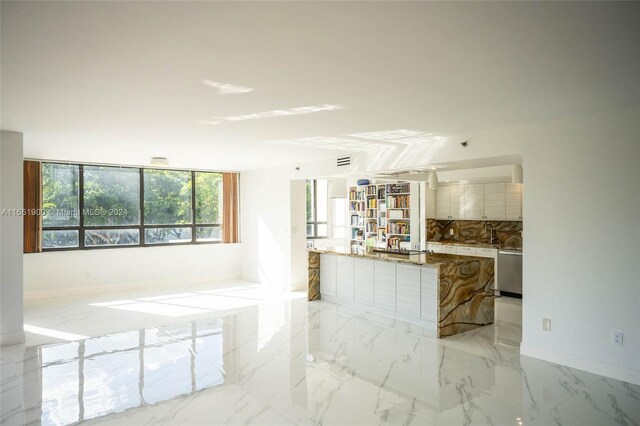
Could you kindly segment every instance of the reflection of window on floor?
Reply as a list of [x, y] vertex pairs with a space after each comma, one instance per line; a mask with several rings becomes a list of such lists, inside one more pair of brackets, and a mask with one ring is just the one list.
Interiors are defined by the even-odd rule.
[[41, 348], [40, 355], [42, 362], [42, 424], [70, 424], [116, 412], [120, 412], [142, 405], [141, 396], [146, 404], [153, 404], [224, 383], [223, 368], [223, 346], [222, 321], [194, 321], [177, 326], [145, 329]]

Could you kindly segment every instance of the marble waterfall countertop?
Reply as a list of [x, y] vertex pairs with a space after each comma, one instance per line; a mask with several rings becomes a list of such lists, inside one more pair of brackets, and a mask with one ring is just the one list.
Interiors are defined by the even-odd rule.
[[321, 255], [325, 254], [396, 263], [412, 264], [435, 269], [437, 280], [435, 284], [435, 299], [434, 303], [437, 307], [437, 314], [434, 319], [437, 323], [437, 334], [439, 338], [453, 335], [492, 323], [494, 315], [494, 296], [493, 292], [494, 276], [494, 259], [474, 256], [461, 256], [452, 254], [436, 253], [401, 254], [376, 252], [369, 250], [362, 254], [353, 254], [346, 246], [322, 249], [308, 249], [308, 301], [321, 299], [320, 273]]
[[371, 250], [367, 250], [364, 254], [359, 254], [351, 253], [349, 247], [331, 247], [323, 249], [309, 249], [310, 252], [348, 256], [358, 258], [365, 258], [375, 260], [379, 260], [398, 263], [406, 263], [436, 268], [446, 264], [460, 264], [475, 259], [483, 259], [482, 257], [466, 256], [442, 253], [421, 253], [409, 254], [389, 253], [379, 252]]

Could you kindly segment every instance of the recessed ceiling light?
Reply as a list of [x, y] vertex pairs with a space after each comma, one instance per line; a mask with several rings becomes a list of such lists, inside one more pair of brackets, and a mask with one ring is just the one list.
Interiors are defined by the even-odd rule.
[[162, 166], [166, 166], [169, 165], [168, 158], [164, 157], [151, 157], [150, 165]]
[[238, 94], [247, 93], [253, 91], [254, 89], [248, 87], [219, 82], [206, 79], [203, 80], [203, 84], [209, 87], [213, 88], [217, 90], [219, 94]]

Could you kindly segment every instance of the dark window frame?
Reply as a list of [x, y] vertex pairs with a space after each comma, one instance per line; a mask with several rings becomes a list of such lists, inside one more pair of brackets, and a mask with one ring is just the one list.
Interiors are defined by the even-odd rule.
[[[311, 236], [307, 235], [306, 240], [327, 239], [329, 231], [328, 225], [328, 221], [317, 221], [317, 183], [317, 179], [307, 179], [312, 182], [312, 207], [311, 212], [312, 216], [312, 220], [306, 222], [306, 226], [313, 225], [313, 233]], [[327, 236], [318, 236], [318, 225], [327, 225]], [[327, 204], [327, 209], [328, 211], [328, 202]], [[327, 217], [329, 212], [327, 211]], [[305, 233], [306, 235], [306, 228]]]
[[[41, 161], [42, 165], [49, 164], [69, 165], [78, 167], [78, 208], [79, 224], [70, 226], [42, 226], [41, 232], [63, 230], [78, 231], [78, 247], [54, 247], [42, 248], [42, 252], [50, 252], [84, 250], [117, 249], [148, 247], [180, 246], [189, 245], [224, 244], [223, 240], [215, 241], [197, 241], [197, 228], [219, 228], [222, 232], [222, 223], [196, 223], [196, 173], [208, 173], [221, 175], [225, 172], [215, 171], [178, 169], [163, 167], [138, 167], [103, 164], [89, 164], [54, 161]], [[93, 166], [126, 169], [134, 169], [138, 171], [140, 188], [139, 195], [140, 221], [138, 225], [84, 225], [84, 166]], [[144, 170], [166, 170], [182, 172], [189, 172], [191, 181], [191, 222], [184, 224], [144, 224]], [[139, 230], [139, 244], [133, 244], [90, 246], [86, 246], [85, 241], [85, 230]], [[145, 238], [145, 230], [156, 228], [191, 228], [191, 241], [167, 243], [146, 243]], [[223, 209], [224, 205], [220, 205], [218, 209]], [[224, 217], [221, 213], [218, 217]]]

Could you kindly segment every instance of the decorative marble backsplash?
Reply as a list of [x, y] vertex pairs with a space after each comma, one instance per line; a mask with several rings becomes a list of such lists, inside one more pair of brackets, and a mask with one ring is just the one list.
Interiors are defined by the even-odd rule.
[[[476, 244], [481, 243], [489, 243], [490, 237], [490, 228], [485, 234], [485, 225], [488, 223], [492, 225], [494, 230], [495, 243], [505, 248], [522, 248], [522, 221], [485, 221], [463, 220], [445, 220], [427, 219], [427, 241]], [[450, 229], [453, 229], [454, 234], [450, 235]]]

